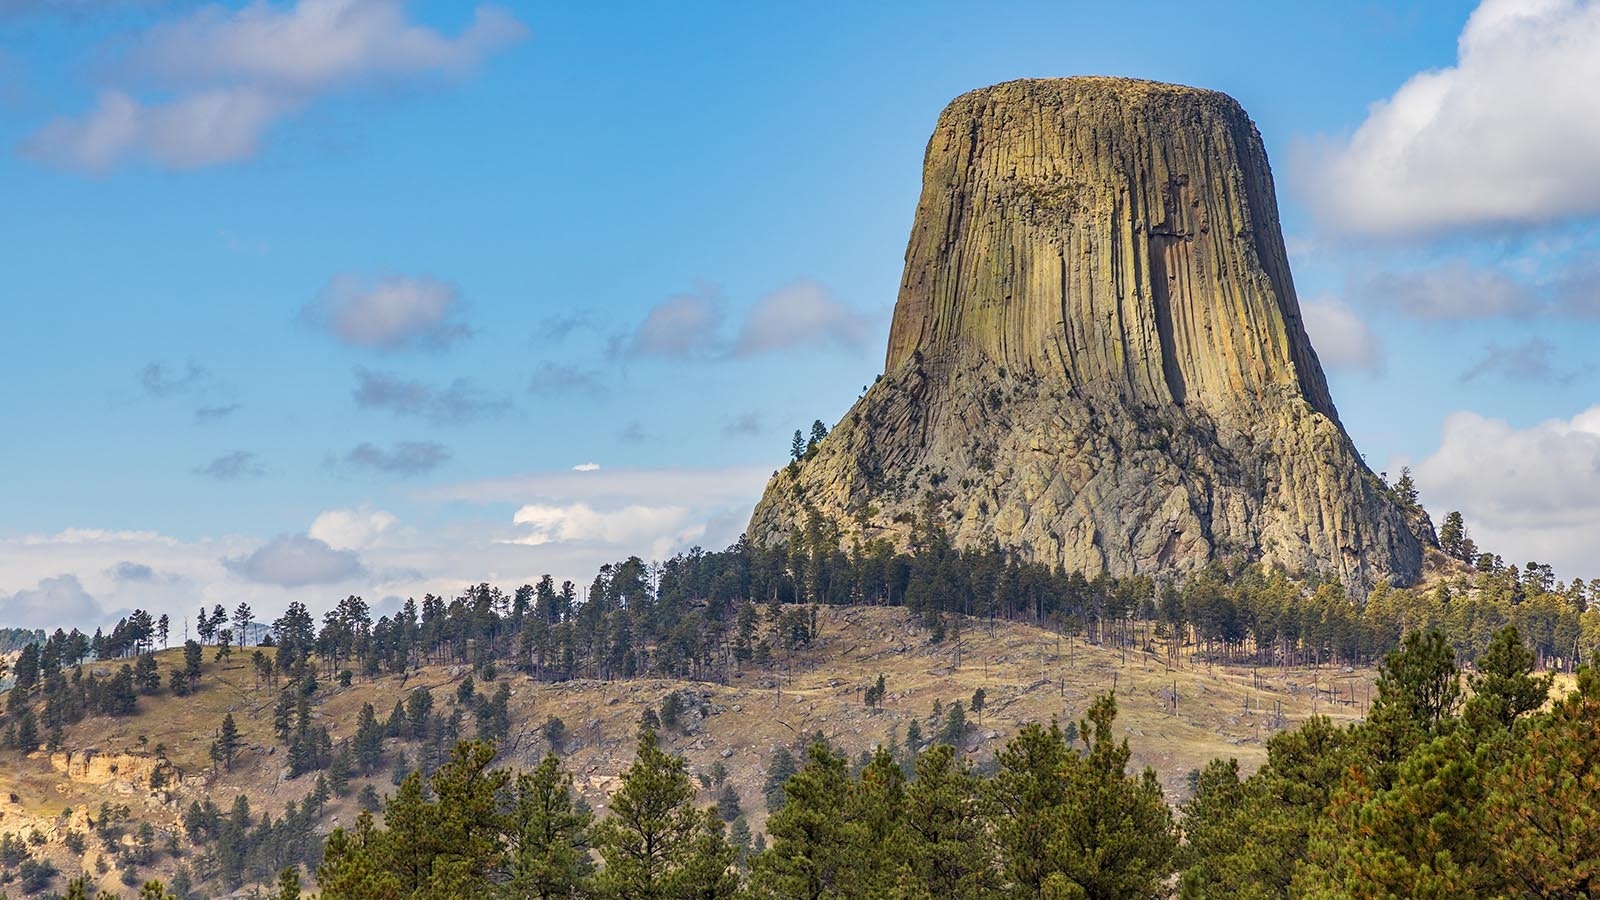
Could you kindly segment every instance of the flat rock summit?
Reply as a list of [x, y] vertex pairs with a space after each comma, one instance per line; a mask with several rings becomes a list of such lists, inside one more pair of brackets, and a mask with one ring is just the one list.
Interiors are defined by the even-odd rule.
[[884, 538], [903, 548], [933, 516], [960, 547], [998, 544], [1030, 559], [1092, 574], [1153, 574], [1189, 571], [1221, 557], [1241, 557], [1337, 576], [1350, 586], [1415, 582], [1434, 531], [1423, 513], [1408, 515], [1364, 463], [1345, 432], [1302, 320], [1281, 234], [1271, 173], [1260, 134], [1235, 100], [1219, 92], [1131, 79], [1081, 77], [1007, 82], [959, 96], [942, 112], [926, 149], [923, 180], [881, 376], [824, 440], [771, 480], [752, 517], [747, 537], [758, 544], [779, 544], [814, 524], [836, 528], [844, 542]]

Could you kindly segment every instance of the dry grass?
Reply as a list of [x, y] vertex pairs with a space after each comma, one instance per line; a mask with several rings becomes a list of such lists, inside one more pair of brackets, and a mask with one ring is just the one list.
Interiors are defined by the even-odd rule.
[[[977, 759], [988, 758], [1027, 721], [1078, 720], [1096, 694], [1114, 689], [1119, 703], [1118, 731], [1128, 737], [1136, 766], [1153, 766], [1172, 800], [1182, 798], [1186, 774], [1215, 757], [1235, 757], [1249, 771], [1265, 760], [1265, 742], [1277, 727], [1293, 727], [1315, 713], [1346, 721], [1362, 714], [1375, 674], [1371, 669], [1260, 669], [1200, 665], [1167, 666], [1165, 653], [1120, 653], [1022, 624], [968, 625], [961, 638], [934, 645], [904, 609], [822, 608], [818, 641], [767, 671], [744, 671], [723, 684], [661, 680], [543, 684], [510, 672], [500, 678], [511, 685], [512, 735], [504, 754], [510, 766], [529, 767], [547, 750], [538, 728], [551, 714], [560, 717], [568, 727], [566, 761], [587, 799], [599, 809], [632, 757], [639, 716], [674, 689], [700, 692], [710, 716], [690, 716], [690, 733], [670, 733], [664, 739], [699, 774], [722, 761], [758, 831], [766, 818], [760, 790], [772, 752], [819, 731], [853, 757], [904, 732], [917, 719], [925, 736], [934, 735], [933, 703], [968, 702], [976, 689], [984, 687], [988, 705], [981, 718], [971, 715], [967, 750]], [[271, 730], [276, 687], [257, 683], [247, 649], [219, 665], [208, 648], [201, 690], [193, 696], [140, 698], [138, 714], [124, 719], [93, 718], [68, 730], [68, 748], [147, 754], [159, 746], [183, 776], [167, 804], [130, 785], [85, 785], [68, 780], [40, 753], [0, 772], [0, 832], [53, 818], [63, 807], [125, 801], [159, 826], [176, 827], [179, 813], [192, 799], [208, 795], [224, 806], [238, 792], [248, 793], [255, 808], [276, 811], [310, 791], [311, 779], [284, 780], [286, 759]], [[352, 735], [361, 704], [372, 702], [382, 720], [395, 703], [420, 685], [432, 688], [438, 708], [449, 708], [463, 668], [430, 667], [404, 676], [386, 676], [321, 693], [313, 715], [339, 739]], [[232, 772], [214, 770], [207, 751], [224, 714], [232, 712], [245, 746]], [[889, 689], [881, 710], [867, 710], [860, 693], [882, 673]], [[163, 673], [182, 662], [179, 650], [157, 655]], [[348, 823], [353, 812], [347, 800], [332, 815]]]

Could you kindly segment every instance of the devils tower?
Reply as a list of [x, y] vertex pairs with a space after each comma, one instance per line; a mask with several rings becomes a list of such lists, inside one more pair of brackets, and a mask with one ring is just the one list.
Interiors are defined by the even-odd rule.
[[1218, 558], [1243, 558], [1334, 575], [1352, 586], [1416, 581], [1432, 530], [1424, 514], [1409, 518], [1363, 462], [1342, 426], [1303, 323], [1282, 239], [1271, 173], [1260, 134], [1235, 100], [1219, 92], [1129, 79], [1071, 78], [1009, 82], [959, 96], [941, 113], [930, 141], [882, 376], [806, 458], [774, 475], [753, 515], [747, 536], [759, 544], [781, 543], [814, 520], [833, 525], [844, 543], [882, 538], [904, 548], [918, 525], [935, 516], [958, 546], [997, 545], [1067, 570], [1124, 575], [1189, 571]]

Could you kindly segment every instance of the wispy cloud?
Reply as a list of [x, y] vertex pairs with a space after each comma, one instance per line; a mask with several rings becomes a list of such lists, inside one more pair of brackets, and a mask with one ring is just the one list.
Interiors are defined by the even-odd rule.
[[191, 361], [186, 364], [180, 369], [159, 361], [152, 361], [142, 368], [139, 373], [139, 381], [144, 391], [151, 396], [164, 397], [194, 392], [204, 386], [210, 380], [210, 372], [205, 368]]
[[762, 419], [758, 412], [748, 411], [739, 414], [727, 420], [723, 425], [722, 432], [725, 437], [749, 437], [761, 435], [763, 429]]
[[1461, 374], [1459, 380], [1464, 384], [1486, 376], [1497, 376], [1503, 380], [1549, 384], [1561, 386], [1570, 384], [1578, 378], [1595, 370], [1594, 364], [1587, 364], [1568, 369], [1557, 365], [1554, 358], [1555, 348], [1551, 342], [1539, 337], [1531, 337], [1526, 340], [1505, 346], [1492, 342], [1485, 347], [1483, 356], [1473, 365]]
[[546, 362], [540, 365], [529, 379], [528, 392], [542, 396], [557, 396], [580, 395], [596, 398], [607, 396], [609, 390], [598, 372], [571, 365]]
[[500, 415], [509, 410], [511, 405], [508, 399], [487, 394], [467, 379], [459, 378], [442, 387], [436, 387], [420, 381], [405, 379], [390, 373], [357, 369], [358, 384], [351, 394], [357, 405], [364, 409], [387, 411], [398, 416], [423, 418], [436, 424], [447, 425], [463, 424]]
[[846, 306], [821, 284], [810, 280], [801, 280], [764, 296], [747, 312], [732, 349], [732, 355], [741, 357], [808, 347], [858, 348], [866, 342], [871, 332], [871, 323], [868, 317]]
[[256, 1], [236, 10], [213, 4], [151, 27], [128, 42], [94, 108], [81, 116], [57, 118], [42, 127], [23, 144], [23, 152], [35, 159], [101, 173], [130, 158], [143, 158], [172, 169], [189, 169], [242, 160], [255, 155], [271, 128], [331, 95], [428, 76], [460, 76], [492, 54], [524, 38], [527, 29], [507, 10], [491, 5], [476, 6], [471, 22], [452, 37], [409, 19], [403, 0], [299, 0], [288, 6]]
[[1382, 340], [1350, 306], [1337, 298], [1324, 298], [1301, 302], [1301, 311], [1306, 329], [1322, 364], [1328, 368], [1381, 373], [1385, 367], [1385, 350]]
[[725, 299], [718, 288], [704, 284], [694, 291], [672, 295], [653, 306], [631, 333], [613, 338], [612, 351], [615, 356], [630, 358], [652, 357], [691, 360], [729, 360], [810, 348], [856, 349], [871, 337], [872, 318], [842, 303], [824, 286], [812, 280], [802, 280], [766, 294], [736, 316], [729, 316]]
[[236, 403], [227, 403], [229, 404], [204, 405], [197, 407], [194, 412], [196, 424], [210, 424], [228, 418], [242, 408], [242, 404]]
[[365, 441], [357, 445], [337, 461], [344, 467], [367, 470], [402, 477], [421, 475], [435, 470], [451, 459], [452, 455], [448, 448], [436, 442], [418, 441], [401, 441], [384, 448]]
[[653, 306], [629, 336], [615, 343], [620, 355], [634, 357], [696, 358], [714, 356], [721, 352], [720, 332], [724, 321], [720, 291], [712, 285], [702, 285], [694, 291], [672, 295]]
[[195, 474], [223, 481], [237, 481], [258, 478], [267, 474], [267, 468], [253, 452], [239, 450], [223, 454], [202, 465], [190, 470]]

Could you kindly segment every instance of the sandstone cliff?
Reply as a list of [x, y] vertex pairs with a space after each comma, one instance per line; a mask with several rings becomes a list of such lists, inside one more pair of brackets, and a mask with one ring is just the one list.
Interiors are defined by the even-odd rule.
[[1120, 575], [1188, 570], [1231, 554], [1336, 575], [1352, 585], [1416, 580], [1432, 530], [1424, 515], [1410, 523], [1360, 458], [1341, 424], [1300, 315], [1281, 235], [1272, 178], [1260, 136], [1238, 103], [1218, 92], [1126, 79], [1072, 78], [1009, 82], [960, 96], [942, 113], [926, 151], [923, 184], [890, 333], [884, 374], [811, 455], [773, 478], [752, 517], [748, 537], [761, 544], [782, 542], [813, 513], [836, 524], [849, 539], [884, 537], [904, 546], [915, 518], [930, 509], [963, 546], [997, 541], [1037, 561]]

